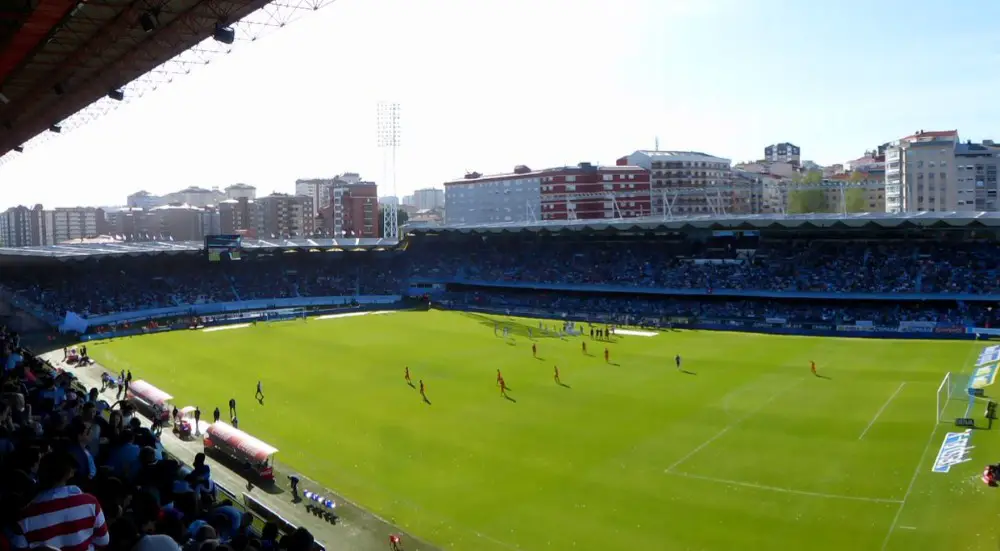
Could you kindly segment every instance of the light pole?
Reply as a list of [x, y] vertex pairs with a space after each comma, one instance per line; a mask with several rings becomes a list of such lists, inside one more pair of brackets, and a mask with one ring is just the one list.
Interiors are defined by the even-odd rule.
[[[383, 182], [391, 174], [392, 201], [384, 205], [383, 238], [388, 239], [399, 239], [398, 214], [398, 195], [396, 187], [396, 151], [400, 144], [400, 107], [398, 103], [379, 102], [377, 114], [378, 132], [378, 146], [383, 152]], [[387, 164], [391, 165], [387, 170]]]

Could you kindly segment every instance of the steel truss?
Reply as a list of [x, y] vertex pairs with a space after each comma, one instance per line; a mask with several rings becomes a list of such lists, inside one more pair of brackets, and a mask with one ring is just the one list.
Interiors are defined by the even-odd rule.
[[[335, 0], [274, 0], [234, 22], [231, 4], [225, 0], [209, 0], [197, 3], [182, 13], [161, 14], [163, 24], [153, 33], [141, 36], [128, 31], [140, 14], [164, 2], [157, 0], [135, 0], [130, 6], [109, 21], [99, 17], [96, 11], [92, 17], [85, 14], [89, 10], [110, 9], [102, 4], [89, 2], [54, 35], [48, 44], [56, 54], [31, 63], [52, 65], [52, 70], [32, 89], [37, 93], [55, 86], [66, 73], [85, 75], [71, 87], [74, 94], [83, 89], [94, 89], [99, 98], [75, 113], [56, 114], [65, 117], [58, 124], [60, 135], [77, 129], [151, 92], [198, 67], [204, 66], [231, 52], [236, 45], [255, 41], [266, 36], [272, 31], [286, 26], [308, 12], [315, 11], [332, 4]], [[235, 32], [234, 44], [224, 44], [209, 36], [191, 47], [185, 48], [193, 35], [204, 36], [207, 21], [227, 23]], [[45, 131], [30, 139], [22, 147], [25, 152], [40, 146], [57, 134]], [[135, 74], [151, 64], [155, 67], [126, 83], [106, 81], [119, 75]], [[52, 115], [43, 109], [31, 114], [35, 127], [41, 118]], [[10, 152], [0, 158], [0, 167], [18, 157], [18, 153]], [[119, 88], [125, 97], [120, 101], [112, 99], [106, 93]], [[84, 45], [58, 59], [60, 49], [65, 52], [70, 44]], [[166, 61], [158, 64], [164, 52], [176, 53]]]

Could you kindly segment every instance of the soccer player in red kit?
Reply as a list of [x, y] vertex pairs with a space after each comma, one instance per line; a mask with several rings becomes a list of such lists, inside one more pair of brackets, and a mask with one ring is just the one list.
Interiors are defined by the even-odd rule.
[[497, 384], [500, 385], [503, 380], [503, 378], [500, 370], [498, 368], [497, 371]]
[[501, 377], [500, 384], [500, 392], [501, 396], [506, 397], [507, 395], [507, 387], [505, 382]]
[[532, 349], [533, 357], [537, 357], [537, 346], [536, 344], [532, 344]]
[[389, 538], [390, 547], [390, 551], [402, 551], [400, 539], [398, 535], [392, 534]]
[[424, 383], [421, 379], [419, 382], [419, 388], [420, 394], [426, 398], [425, 393], [425, 387]]
[[409, 384], [412, 384], [411, 377], [408, 366], [405, 367], [404, 377], [405, 381]]
[[811, 366], [811, 371], [814, 376], [818, 374], [817, 373], [816, 363], [813, 361], [810, 362]]
[[607, 349], [606, 347], [604, 353], [605, 361], [608, 362], [609, 362], [610, 354], [608, 347]]
[[554, 380], [557, 384], [561, 384], [561, 383], [558, 366], [554, 366]]

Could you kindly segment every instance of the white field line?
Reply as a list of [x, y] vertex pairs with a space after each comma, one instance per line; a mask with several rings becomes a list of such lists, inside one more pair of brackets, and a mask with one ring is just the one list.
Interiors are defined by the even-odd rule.
[[797, 495], [820, 498], [866, 502], [873, 503], [898, 504], [903, 502], [898, 499], [876, 498], [807, 491], [759, 484], [704, 476], [681, 472], [672, 472], [671, 475], [681, 477], [726, 485], [749, 488], [764, 491]]
[[204, 328], [201, 330], [204, 332], [211, 332], [229, 330], [235, 329], [239, 329], [251, 327], [251, 323], [246, 323], [242, 324], [230, 325], [226, 325]]
[[346, 318], [359, 316], [389, 314], [395, 312], [390, 310], [384, 311], [374, 311], [354, 312], [335, 314], [330, 314], [319, 316], [313, 319], [322, 320]]
[[892, 401], [900, 392], [907, 382], [902, 382], [896, 390], [876, 413], [860, 435], [858, 439], [859, 440], [863, 439], [864, 437], [880, 416]]
[[650, 331], [646, 331], [623, 329], [614, 329], [614, 334], [628, 336], [651, 337], [657, 336], [659, 333]]
[[916, 467], [898, 508], [881, 547], [882, 551], [886, 549], [904, 508], [907, 500], [912, 491], [919, 474], [924, 458], [934, 439], [937, 433], [938, 425], [935, 425], [926, 443]]
[[[936, 423], [933, 428], [917, 463], [913, 475], [905, 492], [896, 514], [893, 519], [882, 545], [881, 550], [885, 551], [896, 528], [908, 498], [912, 491], [916, 481], [919, 476], [921, 467], [928, 450], [933, 442], [940, 424]], [[972, 357], [976, 352], [976, 347], [971, 347], [960, 374], [964, 374], [975, 366], [970, 365]], [[906, 527], [906, 529], [915, 529], [915, 527]]]
[[757, 413], [767, 406], [779, 396], [790, 390], [802, 382], [803, 379], [799, 379], [792, 384], [781, 390], [773, 394], [769, 399], [759, 406], [751, 410], [728, 425], [713, 436], [698, 446], [666, 468], [664, 472], [669, 474], [673, 473], [674, 469], [723, 436], [753, 415]]

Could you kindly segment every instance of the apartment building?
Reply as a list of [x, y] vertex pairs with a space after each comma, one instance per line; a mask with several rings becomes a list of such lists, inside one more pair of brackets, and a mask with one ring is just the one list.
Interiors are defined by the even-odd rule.
[[44, 223], [44, 234], [43, 243], [48, 244], [55, 244], [95, 237], [109, 232], [104, 210], [100, 208], [86, 207], [74, 207], [72, 208], [58, 208], [43, 211]]
[[704, 214], [721, 210], [728, 212], [741, 212], [742, 206], [750, 203], [745, 196], [750, 190], [735, 190], [730, 160], [700, 152], [686, 151], [662, 151], [640, 150], [617, 160], [619, 166], [637, 166], [649, 172], [652, 198], [652, 214], [657, 215], [683, 215]]
[[159, 227], [151, 212], [141, 208], [127, 207], [122, 209], [110, 210], [105, 213], [109, 234], [126, 238], [133, 238], [133, 236], [144, 236], [148, 235], [152, 238], [159, 238]]
[[539, 220], [589, 219], [648, 216], [651, 211], [649, 173], [638, 166], [599, 166], [587, 163], [572, 166], [533, 170], [521, 164], [510, 173], [490, 175], [471, 173], [462, 178], [445, 183], [445, 222], [457, 224], [482, 224]]
[[870, 212], [885, 212], [886, 207], [885, 190], [885, 170], [873, 168], [867, 171], [857, 171], [845, 174], [839, 174], [823, 180], [823, 190], [826, 207], [830, 212], [849, 212], [853, 213]]
[[382, 229], [379, 220], [379, 209], [378, 186], [373, 182], [367, 182], [350, 178], [346, 180], [338, 179], [330, 189], [330, 200], [328, 204], [319, 209], [318, 221], [322, 232], [333, 237], [351, 236], [355, 237], [376, 238], [381, 236]]
[[259, 204], [261, 215], [261, 227], [263, 235], [273, 235], [277, 237], [294, 237], [312, 235], [315, 230], [314, 204], [312, 197], [283, 194], [279, 193], [274, 193], [270, 195], [259, 198], [254, 202]]
[[242, 183], [238, 183], [228, 186], [224, 190], [226, 200], [237, 200], [242, 199], [253, 200], [256, 196], [256, 189], [254, 186]]
[[37, 204], [33, 207], [19, 206], [10, 208], [0, 214], [0, 246], [7, 247], [24, 247], [46, 245], [45, 238], [46, 231], [42, 205]]
[[220, 202], [218, 206], [220, 234], [240, 234], [252, 238], [264, 233], [263, 218], [259, 203], [254, 200], [243, 197], [236, 199], [228, 199]]
[[412, 198], [412, 205], [419, 210], [430, 210], [443, 209], [445, 206], [445, 193], [443, 189], [435, 188], [425, 188], [414, 191]]
[[958, 130], [936, 131], [926, 131], [922, 130], [888, 145], [885, 152], [885, 212], [899, 213], [923, 212], [973, 211], [976, 207], [976, 187], [973, 179], [957, 180], [956, 151], [959, 141]]
[[764, 150], [764, 159], [770, 162], [783, 162], [796, 165], [801, 164], [801, 150], [798, 146], [786, 142], [767, 146]]
[[995, 212], [1000, 210], [1000, 202], [998, 202], [998, 167], [1000, 167], [1000, 147], [991, 140], [985, 140], [981, 143], [974, 143], [970, 141], [958, 144], [955, 151], [956, 173], [957, 182], [960, 189], [974, 189], [974, 203], [973, 210]]

